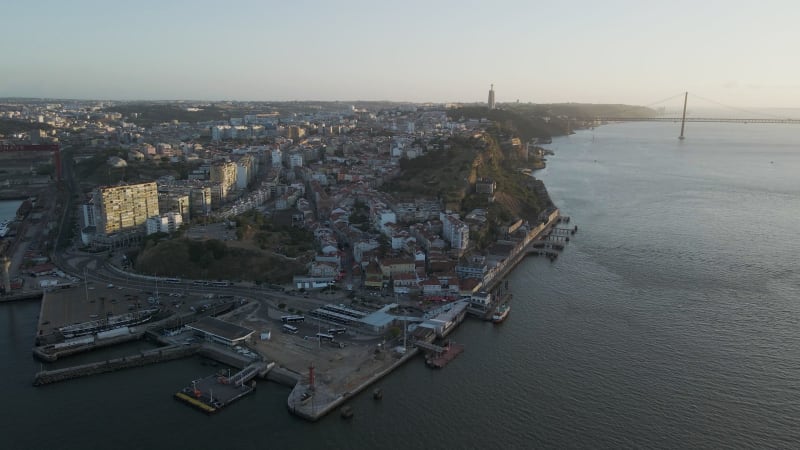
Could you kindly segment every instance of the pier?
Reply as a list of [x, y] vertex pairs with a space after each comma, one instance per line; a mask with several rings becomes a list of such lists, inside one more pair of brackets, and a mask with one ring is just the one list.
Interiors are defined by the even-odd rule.
[[440, 346], [424, 341], [416, 341], [414, 345], [424, 350], [427, 350], [426, 359], [426, 363], [429, 367], [436, 368], [443, 368], [457, 356], [464, 351], [464, 345], [450, 341], [444, 346]]
[[143, 351], [139, 353], [103, 361], [60, 369], [40, 371], [34, 376], [33, 386], [39, 386], [97, 374], [101, 374], [134, 367], [138, 367], [191, 356], [198, 352], [200, 345], [176, 345], [151, 350]]
[[392, 364], [369, 377], [353, 389], [342, 393], [332, 392], [330, 388], [324, 384], [315, 383], [312, 371], [308, 377], [298, 382], [294, 387], [287, 400], [287, 406], [290, 412], [309, 421], [316, 421], [334, 410], [346, 402], [352, 397], [382, 378], [415, 356], [420, 350], [416, 348], [410, 348], [401, 355]]
[[256, 362], [247, 366], [232, 376], [226, 376], [218, 374], [208, 376], [204, 378], [193, 380], [190, 386], [185, 387], [174, 395], [175, 399], [204, 412], [211, 414], [216, 412], [237, 400], [255, 391], [255, 382], [248, 384], [255, 376], [265, 377], [275, 363]]

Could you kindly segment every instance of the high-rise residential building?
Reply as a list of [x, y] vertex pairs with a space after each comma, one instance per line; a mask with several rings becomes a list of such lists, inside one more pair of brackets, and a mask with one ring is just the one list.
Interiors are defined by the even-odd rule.
[[236, 176], [236, 188], [243, 191], [253, 181], [255, 172], [254, 168], [255, 164], [255, 158], [250, 155], [245, 155], [237, 161]]
[[190, 209], [192, 217], [204, 217], [210, 214], [212, 206], [212, 201], [211, 188], [207, 186], [201, 186], [199, 187], [192, 187], [190, 194]]
[[137, 184], [103, 187], [98, 188], [94, 191], [95, 219], [98, 234], [109, 235], [123, 231], [131, 231], [145, 224], [148, 217], [159, 216], [158, 196], [157, 187], [155, 182]]
[[495, 109], [495, 93], [493, 88], [493, 84], [492, 83], [488, 96], [488, 108], [491, 110]]
[[210, 168], [210, 179], [212, 182], [219, 183], [220, 187], [220, 195], [223, 202], [229, 192], [233, 190], [236, 182], [236, 175], [237, 167], [235, 163], [231, 162], [214, 162]]
[[461, 254], [468, 248], [469, 242], [469, 226], [464, 222], [455, 214], [440, 213], [440, 219], [442, 223], [442, 237], [451, 244], [451, 248]]

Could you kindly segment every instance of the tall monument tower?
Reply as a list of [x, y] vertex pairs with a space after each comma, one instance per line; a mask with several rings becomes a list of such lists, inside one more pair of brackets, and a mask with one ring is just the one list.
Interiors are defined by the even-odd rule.
[[0, 265], [2, 265], [2, 274], [4, 293], [9, 296], [11, 292], [11, 288], [10, 277], [9, 272], [11, 263], [10, 259], [4, 255], [0, 260]]
[[495, 108], [495, 93], [493, 89], [493, 84], [491, 84], [490, 90], [488, 96], [488, 109], [490, 110], [494, 110]]

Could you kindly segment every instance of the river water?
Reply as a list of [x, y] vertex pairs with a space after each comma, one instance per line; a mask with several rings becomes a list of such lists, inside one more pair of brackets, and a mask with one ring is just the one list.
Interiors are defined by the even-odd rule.
[[17, 211], [22, 202], [21, 200], [0, 200], [0, 222], [14, 219]]
[[689, 124], [686, 141], [678, 142], [675, 124], [638, 123], [610, 125], [553, 140], [547, 169], [537, 174], [546, 184], [556, 204], [581, 228], [555, 263], [536, 257], [522, 262], [509, 278], [514, 296], [510, 317], [500, 325], [467, 320], [453, 335], [467, 350], [442, 371], [427, 370], [421, 359], [413, 360], [379, 383], [385, 395], [379, 403], [364, 393], [352, 402], [356, 417], [346, 422], [334, 414], [313, 425], [288, 415], [285, 405], [288, 388], [261, 381], [257, 392], [211, 418], [172, 400], [171, 395], [190, 380], [210, 373], [196, 358], [37, 388], [29, 384], [39, 365], [30, 355], [38, 303], [0, 304], [0, 356], [7, 364], [2, 391], [7, 418], [0, 423], [0, 435], [15, 448], [107, 449], [172, 448], [426, 448], [448, 448], [797, 447], [800, 439], [800, 278], [797, 234], [800, 203], [800, 128], [777, 125]]

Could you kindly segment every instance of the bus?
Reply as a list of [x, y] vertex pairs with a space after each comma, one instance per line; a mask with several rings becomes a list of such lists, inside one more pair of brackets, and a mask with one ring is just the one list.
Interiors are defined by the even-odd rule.
[[211, 285], [215, 287], [227, 287], [231, 285], [232, 284], [228, 281], [218, 281], [214, 282], [211, 282]]
[[178, 278], [166, 278], [162, 280], [166, 281], [164, 282], [176, 284], [181, 282], [182, 281]]
[[333, 328], [328, 330], [328, 334], [335, 335], [343, 334], [347, 332], [347, 329], [345, 328]]
[[304, 322], [304, 316], [298, 315], [289, 315], [285, 316], [281, 316], [281, 321], [284, 323], [300, 323]]
[[297, 334], [299, 330], [298, 329], [298, 328], [288, 324], [284, 324], [282, 327], [282, 331], [285, 333], [293, 334]]
[[334, 340], [334, 336], [330, 334], [322, 333], [317, 333], [316, 336], [320, 341], [326, 341], [331, 342]]

